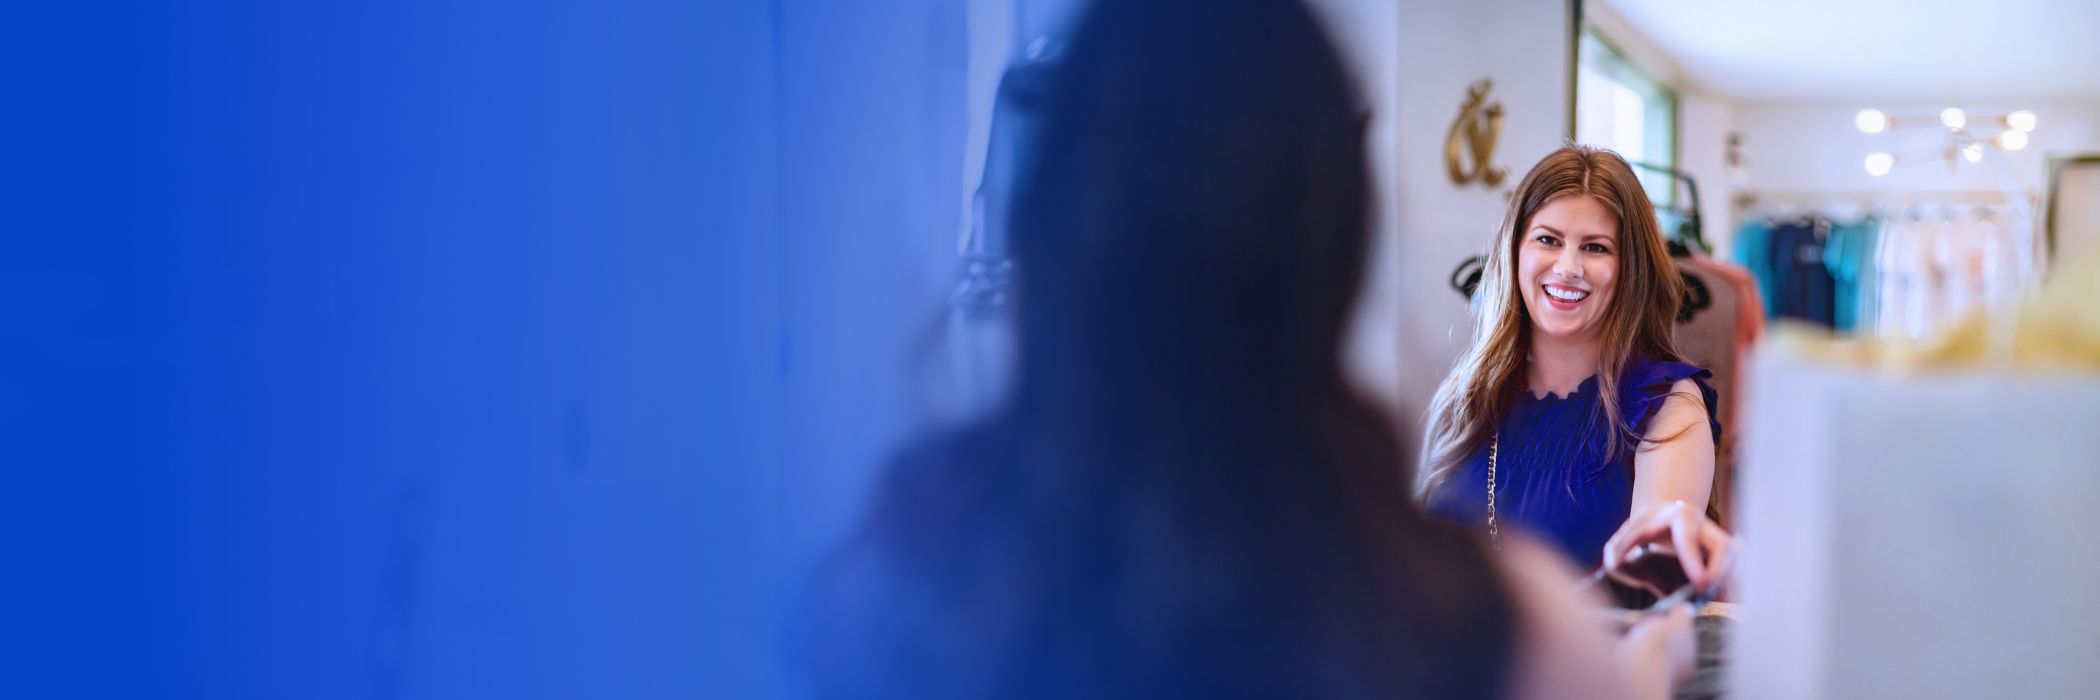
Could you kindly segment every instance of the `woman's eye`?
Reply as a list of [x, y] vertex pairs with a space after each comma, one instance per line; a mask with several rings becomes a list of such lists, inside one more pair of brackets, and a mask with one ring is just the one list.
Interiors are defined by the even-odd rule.
[[1536, 241], [1544, 245], [1553, 246], [1558, 244], [1558, 239], [1552, 235], [1546, 234], [1542, 234], [1535, 237]]
[[1601, 244], [1593, 243], [1585, 246], [1585, 250], [1592, 253], [1603, 254], [1607, 254], [1610, 252], [1609, 248]]

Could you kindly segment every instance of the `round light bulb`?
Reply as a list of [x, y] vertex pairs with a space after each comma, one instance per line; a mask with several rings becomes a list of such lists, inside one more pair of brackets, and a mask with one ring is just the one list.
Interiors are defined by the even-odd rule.
[[2017, 130], [2003, 132], [1997, 138], [1998, 144], [2006, 150], [2013, 151], [2020, 150], [2027, 146], [2030, 138], [2025, 131]]
[[1966, 123], [1966, 116], [1962, 109], [1949, 107], [1941, 112], [1941, 119], [1944, 126], [1951, 130], [1958, 130], [1963, 128]]
[[1972, 163], [1980, 162], [1984, 154], [1984, 149], [1982, 145], [1977, 143], [1972, 143], [1962, 147], [1962, 154], [1965, 159]]
[[1867, 155], [1864, 162], [1865, 169], [1872, 176], [1878, 177], [1888, 174], [1894, 165], [1894, 159], [1891, 154], [1883, 152], [1874, 152]]
[[1888, 118], [1884, 113], [1876, 109], [1869, 108], [1860, 110], [1855, 117], [1855, 124], [1859, 130], [1865, 133], [1878, 133], [1884, 131], [1888, 126]]
[[2036, 116], [2032, 111], [2022, 110], [2009, 114], [2006, 118], [2006, 123], [2010, 128], [2019, 132], [2032, 132], [2036, 126]]

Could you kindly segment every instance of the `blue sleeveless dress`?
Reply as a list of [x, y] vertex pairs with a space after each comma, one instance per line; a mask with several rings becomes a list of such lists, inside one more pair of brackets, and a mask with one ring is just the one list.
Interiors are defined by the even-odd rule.
[[[1519, 530], [1548, 542], [1575, 561], [1589, 568], [1600, 566], [1605, 543], [1629, 515], [1633, 482], [1634, 440], [1620, 436], [1620, 449], [1608, 460], [1605, 448], [1613, 438], [1598, 403], [1598, 382], [1594, 375], [1570, 395], [1539, 398], [1520, 387], [1500, 425], [1496, 501], [1498, 528], [1504, 531]], [[1650, 421], [1677, 380], [1692, 378], [1702, 393], [1716, 444], [1721, 432], [1714, 413], [1718, 404], [1709, 371], [1685, 363], [1657, 361], [1637, 356], [1625, 366], [1616, 402], [1635, 436], [1645, 434]], [[1456, 472], [1428, 495], [1427, 510], [1485, 533], [1488, 445], [1482, 444]]]

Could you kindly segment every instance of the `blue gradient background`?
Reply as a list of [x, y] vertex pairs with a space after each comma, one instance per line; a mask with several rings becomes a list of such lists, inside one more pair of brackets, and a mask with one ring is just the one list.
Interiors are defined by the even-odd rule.
[[544, 698], [769, 697], [792, 693], [779, 624], [809, 563], [852, 517], [881, 456], [910, 430], [912, 340], [940, 298], [884, 270], [948, 270], [960, 215], [966, 42], [963, 1], [323, 2], [47, 3], [12, 8], [0, 29], [0, 144], [0, 557], [0, 697], [307, 698]]

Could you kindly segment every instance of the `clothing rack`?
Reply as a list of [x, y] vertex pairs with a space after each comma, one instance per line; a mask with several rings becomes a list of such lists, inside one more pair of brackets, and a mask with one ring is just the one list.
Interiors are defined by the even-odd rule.
[[1757, 275], [1770, 313], [1827, 326], [1838, 332], [1913, 338], [1923, 338], [1974, 308], [2000, 300], [2035, 280], [2041, 265], [2034, 192], [2014, 190], [1826, 190], [1818, 191], [1752, 190], [1738, 194], [1734, 259]]
[[1934, 190], [1912, 191], [1862, 190], [1753, 190], [1738, 193], [1735, 199], [1738, 225], [1758, 220], [1777, 221], [1791, 218], [1833, 224], [1877, 218], [1887, 221], [1912, 221], [1930, 218], [1974, 217], [1980, 219], [1993, 219], [2003, 215], [2012, 220], [2034, 221], [2039, 199], [2034, 191], [1980, 190]]
[[1857, 207], [1868, 210], [1938, 205], [1969, 206], [2018, 206], [2033, 207], [2037, 200], [2034, 192], [2010, 192], [2002, 190], [1936, 190], [1914, 191], [1854, 190], [1753, 190], [1738, 193], [1734, 200], [1737, 210], [1746, 212], [1758, 209], [1796, 207], [1815, 209], [1844, 206]]

